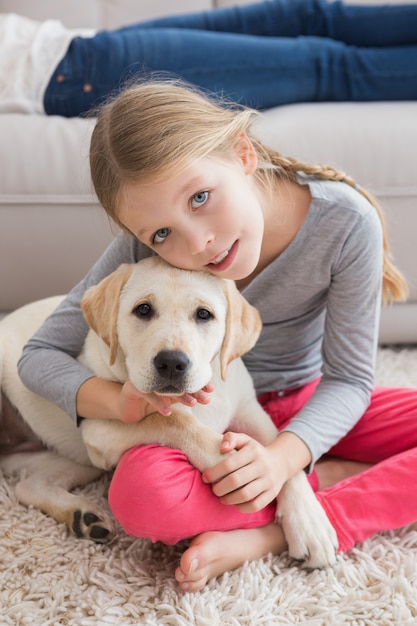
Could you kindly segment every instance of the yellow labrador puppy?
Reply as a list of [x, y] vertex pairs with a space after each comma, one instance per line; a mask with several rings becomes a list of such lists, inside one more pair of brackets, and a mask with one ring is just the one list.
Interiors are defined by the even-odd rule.
[[[101, 377], [120, 382], [130, 379], [139, 390], [172, 396], [196, 392], [212, 380], [215, 386], [210, 403], [189, 408], [179, 403], [172, 406], [172, 413], [168, 418], [156, 412], [136, 424], [125, 424], [119, 421], [84, 420], [78, 429], [60, 409], [27, 390], [18, 379], [16, 364], [24, 343], [61, 300], [54, 298], [27, 305], [0, 322], [0, 352], [3, 416], [10, 406], [15, 407], [38, 439], [49, 450], [4, 455], [0, 457], [0, 467], [8, 472], [26, 469], [29, 475], [17, 484], [17, 496], [23, 504], [36, 506], [67, 525], [79, 536], [88, 536], [97, 541], [109, 541], [113, 532], [112, 522], [98, 507], [68, 492], [76, 485], [84, 485], [98, 477], [100, 470], [109, 470], [115, 466], [123, 452], [135, 445], [154, 443], [182, 449], [195, 467], [202, 471], [224, 458], [220, 453], [222, 434], [226, 429], [245, 432], [266, 445], [278, 435], [277, 430], [257, 401], [252, 381], [240, 357], [254, 345], [261, 329], [260, 315], [241, 295], [232, 281], [219, 279], [208, 274], [179, 270], [152, 256], [134, 265], [121, 265], [115, 272], [87, 291], [81, 304], [90, 329], [79, 360]], [[280, 494], [277, 512], [283, 526], [292, 556], [304, 560], [309, 567], [322, 567], [334, 562], [337, 543], [334, 530], [314, 495], [302, 471], [285, 484]]]

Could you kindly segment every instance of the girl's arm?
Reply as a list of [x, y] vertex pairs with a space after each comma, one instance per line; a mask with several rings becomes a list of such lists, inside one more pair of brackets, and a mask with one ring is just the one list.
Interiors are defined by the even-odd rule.
[[[351, 429], [366, 411], [372, 391], [381, 299], [382, 259], [382, 239], [380, 223], [373, 208], [369, 207], [363, 216], [359, 217], [341, 246], [341, 250], [331, 268], [331, 276], [326, 298], [326, 314], [322, 350], [322, 378], [313, 395], [271, 445], [263, 446], [245, 435], [225, 435], [229, 445], [238, 451], [204, 473], [205, 480], [213, 485], [213, 490], [226, 504], [237, 504], [242, 511], [258, 510], [277, 495], [285, 481], [299, 471], [310, 467]], [[329, 251], [317, 249], [317, 254], [325, 258]], [[305, 271], [305, 281], [312, 280], [311, 273]], [[290, 286], [287, 295], [291, 301]]]
[[380, 223], [372, 207], [355, 225], [345, 242], [337, 263], [332, 269], [331, 280], [327, 296], [326, 313], [322, 346], [322, 377], [313, 395], [284, 430], [294, 433], [307, 442], [311, 452], [313, 464], [351, 430], [367, 409], [374, 385], [374, 373], [378, 339], [381, 302], [382, 272], [382, 233]]

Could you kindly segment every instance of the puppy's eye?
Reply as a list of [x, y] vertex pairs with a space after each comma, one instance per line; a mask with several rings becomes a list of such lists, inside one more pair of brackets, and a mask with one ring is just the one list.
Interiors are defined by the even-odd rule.
[[196, 311], [196, 315], [197, 321], [201, 321], [204, 322], [208, 321], [213, 318], [213, 316], [211, 312], [206, 309], [202, 308], [201, 308]]
[[141, 318], [149, 318], [152, 314], [152, 308], [150, 304], [146, 303], [141, 303], [133, 309], [133, 313], [136, 317]]

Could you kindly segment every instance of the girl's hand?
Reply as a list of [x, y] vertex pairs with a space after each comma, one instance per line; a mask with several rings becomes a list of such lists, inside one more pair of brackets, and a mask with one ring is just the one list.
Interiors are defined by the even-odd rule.
[[193, 394], [184, 394], [180, 396], [164, 396], [153, 393], [140, 393], [129, 380], [123, 385], [119, 400], [119, 419], [126, 423], [131, 423], [139, 421], [148, 415], [156, 411], [168, 417], [171, 413], [170, 406], [175, 403], [180, 403], [191, 407], [198, 403], [207, 405], [210, 401], [210, 395], [214, 388], [213, 384], [209, 383], [201, 390]]
[[220, 452], [225, 453], [236, 450], [235, 454], [230, 455], [215, 466], [203, 472], [203, 481], [212, 484], [213, 491], [223, 504], [236, 504], [241, 512], [255, 512], [265, 507], [276, 498], [283, 485], [288, 478], [286, 463], [283, 455], [278, 452], [274, 443], [269, 446], [264, 446], [246, 434], [228, 432], [224, 436]]

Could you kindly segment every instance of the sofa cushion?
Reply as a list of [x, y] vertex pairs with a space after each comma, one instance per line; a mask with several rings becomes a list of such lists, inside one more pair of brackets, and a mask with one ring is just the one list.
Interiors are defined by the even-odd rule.
[[0, 257], [0, 310], [10, 310], [34, 299], [68, 291], [84, 274], [110, 242], [116, 231], [115, 227], [111, 228], [107, 217], [99, 206], [90, 182], [88, 159], [89, 140], [94, 121], [90, 120], [15, 114], [0, 116], [0, 133], [2, 140], [0, 147]]
[[190, 11], [197, 11], [212, 8], [212, 2], [208, 0], [178, 0], [174, 3], [170, 0], [89, 0], [41, 0], [0, 0], [0, 12], [14, 12], [39, 20], [51, 18], [60, 19], [68, 28], [84, 28], [111, 29], [131, 23], [169, 14], [177, 14]]

